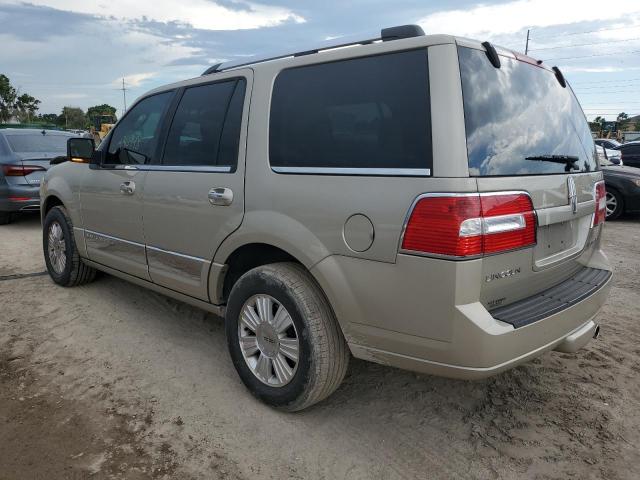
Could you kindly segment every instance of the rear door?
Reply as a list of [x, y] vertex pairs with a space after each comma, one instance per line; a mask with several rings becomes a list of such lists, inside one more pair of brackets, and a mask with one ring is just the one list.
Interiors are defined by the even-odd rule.
[[563, 88], [553, 72], [527, 62], [501, 56], [501, 68], [494, 68], [483, 50], [460, 47], [458, 53], [461, 72], [469, 168], [470, 175], [476, 178], [479, 192], [522, 191], [530, 195], [537, 218], [537, 243], [534, 248], [485, 257], [483, 261], [484, 280], [482, 297], [490, 307], [518, 300], [561, 282], [581, 268], [590, 254], [601, 227], [592, 228], [592, 220], [595, 209], [594, 186], [602, 177], [597, 165], [593, 141], [584, 115], [569, 86]]
[[178, 92], [181, 97], [169, 126], [164, 149], [159, 163], [149, 167], [145, 184], [143, 217], [150, 277], [157, 284], [203, 300], [208, 300], [208, 276], [214, 254], [220, 243], [232, 232], [240, 226], [244, 212], [244, 157], [249, 98], [252, 78], [250, 69], [235, 72], [213, 82], [190, 86]]

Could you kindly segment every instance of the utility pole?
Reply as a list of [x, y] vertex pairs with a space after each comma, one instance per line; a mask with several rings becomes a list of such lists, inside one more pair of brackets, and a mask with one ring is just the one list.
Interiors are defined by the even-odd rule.
[[528, 29], [527, 32], [526, 42], [525, 51], [525, 55], [529, 54], [528, 53], [529, 42], [530, 36], [530, 29]]
[[127, 109], [126, 102], [126, 93], [125, 80], [123, 76], [122, 81], [122, 87], [121, 89], [123, 93], [123, 103], [124, 105], [123, 114], [125, 113]]

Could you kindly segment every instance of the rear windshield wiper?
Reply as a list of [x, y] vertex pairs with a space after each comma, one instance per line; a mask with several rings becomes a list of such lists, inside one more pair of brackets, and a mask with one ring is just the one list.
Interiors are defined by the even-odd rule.
[[579, 161], [579, 157], [575, 156], [567, 155], [537, 155], [533, 156], [525, 157], [526, 160], [539, 161], [544, 161], [548, 162], [565, 164], [565, 171], [569, 172], [573, 169], [578, 170], [579, 168], [575, 163]]

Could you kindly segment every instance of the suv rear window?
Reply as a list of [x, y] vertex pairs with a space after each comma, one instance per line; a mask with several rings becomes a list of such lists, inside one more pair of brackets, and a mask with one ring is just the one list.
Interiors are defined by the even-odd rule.
[[335, 169], [417, 169], [424, 175], [431, 166], [431, 147], [427, 51], [417, 50], [339, 61], [284, 70], [277, 77], [274, 85], [271, 108], [269, 143], [270, 164], [274, 167], [285, 167], [281, 171], [309, 168]]
[[597, 169], [592, 136], [585, 117], [570, 87], [564, 88], [558, 82], [553, 72], [527, 63], [501, 56], [501, 68], [494, 68], [483, 51], [459, 46], [458, 51], [462, 84], [469, 168], [470, 176], [502, 176], [589, 172]]

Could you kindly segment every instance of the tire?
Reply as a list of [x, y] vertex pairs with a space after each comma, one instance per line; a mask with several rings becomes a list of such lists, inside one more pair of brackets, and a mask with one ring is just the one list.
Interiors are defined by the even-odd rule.
[[[324, 399], [336, 390], [343, 380], [348, 366], [350, 355], [347, 345], [331, 308], [319, 286], [303, 267], [294, 263], [275, 263], [254, 268], [242, 276], [232, 288], [227, 305], [225, 326], [229, 351], [234, 365], [242, 381], [252, 394], [270, 406], [289, 412], [302, 410]], [[296, 338], [298, 345], [297, 361], [293, 361], [290, 348]], [[268, 316], [269, 309], [273, 315], [271, 321], [259, 323], [253, 320]], [[282, 306], [286, 312], [280, 316], [279, 311]], [[284, 358], [290, 370], [282, 365]], [[268, 362], [270, 367], [258, 368]], [[247, 326], [254, 322], [253, 330]], [[292, 323], [284, 331], [287, 322]], [[245, 347], [241, 348], [241, 339]], [[260, 376], [260, 372], [269, 372]]]
[[43, 225], [43, 248], [46, 266], [50, 276], [55, 283], [65, 287], [73, 287], [91, 282], [96, 277], [96, 270], [86, 265], [79, 256], [73, 233], [73, 225], [64, 207], [56, 206], [47, 213]]
[[606, 190], [606, 199], [607, 205], [606, 216], [606, 220], [615, 220], [621, 216], [624, 210], [624, 200], [621, 194], [615, 189], [610, 188]]
[[13, 216], [12, 213], [8, 212], [0, 212], [0, 225], [4, 225], [9, 224], [13, 220]]

